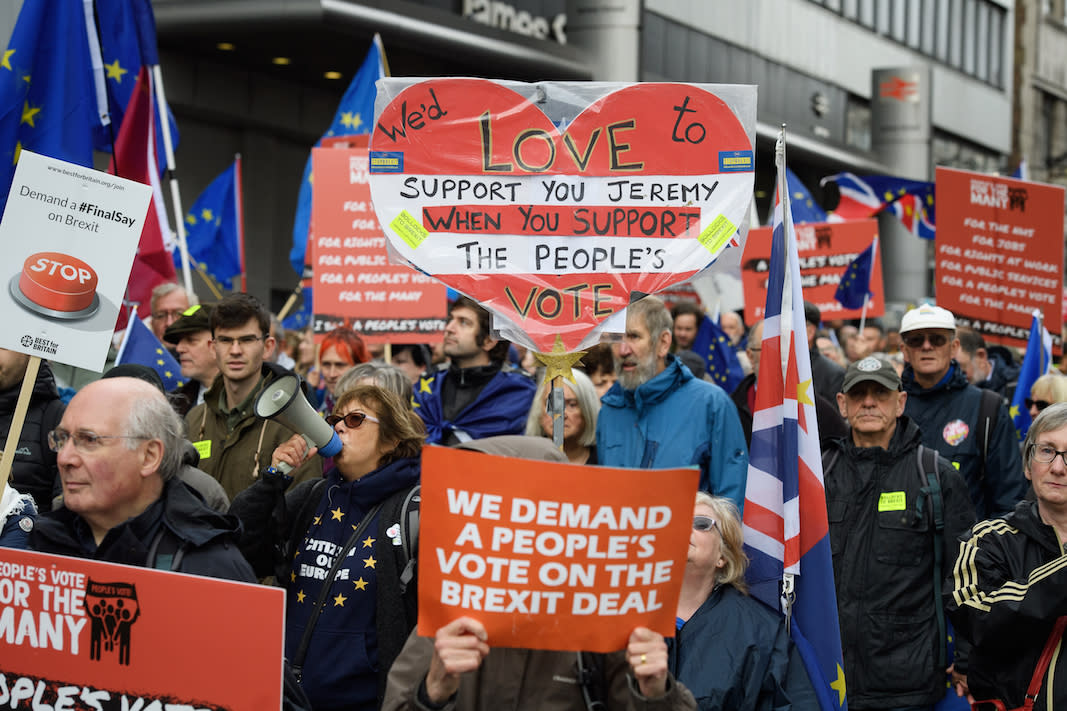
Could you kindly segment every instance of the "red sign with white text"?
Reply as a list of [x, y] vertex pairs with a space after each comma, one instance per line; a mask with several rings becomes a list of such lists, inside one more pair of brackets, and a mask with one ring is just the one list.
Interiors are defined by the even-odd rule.
[[937, 167], [936, 174], [937, 225], [935, 291], [938, 305], [953, 311], [958, 325], [974, 328], [988, 341], [1026, 349], [1034, 309], [1041, 311], [1058, 353], [1063, 341], [1058, 325], [1062, 314], [1064, 260], [1063, 255], [1064, 187]]

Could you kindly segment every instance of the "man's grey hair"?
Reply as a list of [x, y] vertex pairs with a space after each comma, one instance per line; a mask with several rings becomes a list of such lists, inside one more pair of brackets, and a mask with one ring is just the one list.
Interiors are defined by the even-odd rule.
[[343, 394], [365, 380], [369, 380], [374, 384], [399, 396], [404, 403], [410, 405], [413, 395], [412, 385], [408, 377], [400, 369], [393, 365], [371, 361], [355, 365], [343, 374], [335, 387], [335, 398], [338, 402]]
[[185, 293], [190, 306], [200, 303], [195, 293], [188, 292], [180, 284], [173, 282], [165, 282], [158, 285], [152, 290], [150, 298], [150, 313], [155, 313], [159, 300], [171, 293], [179, 290]]
[[663, 332], [672, 333], [673, 329], [673, 320], [669, 311], [662, 300], [655, 296], [647, 296], [627, 306], [627, 318], [633, 318], [640, 317], [649, 333], [652, 343], [656, 342]]
[[1067, 426], [1067, 402], [1053, 403], [1040, 413], [1030, 426], [1022, 448], [1024, 463], [1024, 469], [1029, 472], [1034, 448], [1038, 436], [1046, 432], [1059, 430]]
[[178, 415], [162, 393], [155, 391], [153, 393], [131, 398], [130, 411], [127, 418], [126, 435], [145, 439], [125, 439], [127, 449], [135, 450], [144, 440], [159, 439], [163, 445], [163, 453], [158, 472], [164, 481], [176, 477], [182, 465], [186, 429], [184, 420]]

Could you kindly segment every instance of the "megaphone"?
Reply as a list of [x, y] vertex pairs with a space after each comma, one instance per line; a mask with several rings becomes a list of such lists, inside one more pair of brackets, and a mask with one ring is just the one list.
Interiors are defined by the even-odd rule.
[[[270, 383], [255, 401], [254, 411], [257, 417], [274, 420], [302, 435], [309, 445], [317, 447], [322, 457], [333, 457], [341, 451], [343, 445], [337, 434], [312, 407], [304, 396], [300, 386], [300, 379], [292, 374], [287, 374]], [[287, 473], [292, 468], [282, 461], [278, 468]]]

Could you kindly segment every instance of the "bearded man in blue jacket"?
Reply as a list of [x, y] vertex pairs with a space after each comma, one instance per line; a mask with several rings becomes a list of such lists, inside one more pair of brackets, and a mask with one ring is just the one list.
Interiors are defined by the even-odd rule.
[[719, 386], [698, 378], [669, 351], [672, 338], [672, 319], [669, 311], [659, 298], [647, 296], [628, 306], [625, 332], [616, 361], [617, 381], [603, 397], [597, 424], [597, 451], [600, 465], [650, 469], [695, 466], [700, 468], [700, 489], [713, 494], [730, 498], [742, 509], [748, 468], [748, 455], [743, 432], [736, 409], [729, 397]]

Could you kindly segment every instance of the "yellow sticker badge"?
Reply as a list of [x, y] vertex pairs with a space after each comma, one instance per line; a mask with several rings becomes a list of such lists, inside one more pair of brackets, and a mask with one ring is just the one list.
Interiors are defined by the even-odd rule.
[[893, 511], [904, 511], [906, 508], [906, 495], [904, 491], [898, 491], [894, 492], [882, 492], [879, 497], [878, 508], [878, 512]]
[[390, 226], [393, 230], [407, 245], [413, 249], [417, 249], [429, 234], [419, 221], [407, 211], [403, 210], [391, 221]]
[[211, 440], [202, 440], [192, 443], [198, 453], [201, 460], [211, 458]]
[[728, 219], [723, 215], [718, 215], [700, 235], [698, 239], [703, 246], [712, 254], [716, 254], [731, 237], [737, 231], [737, 227]]

